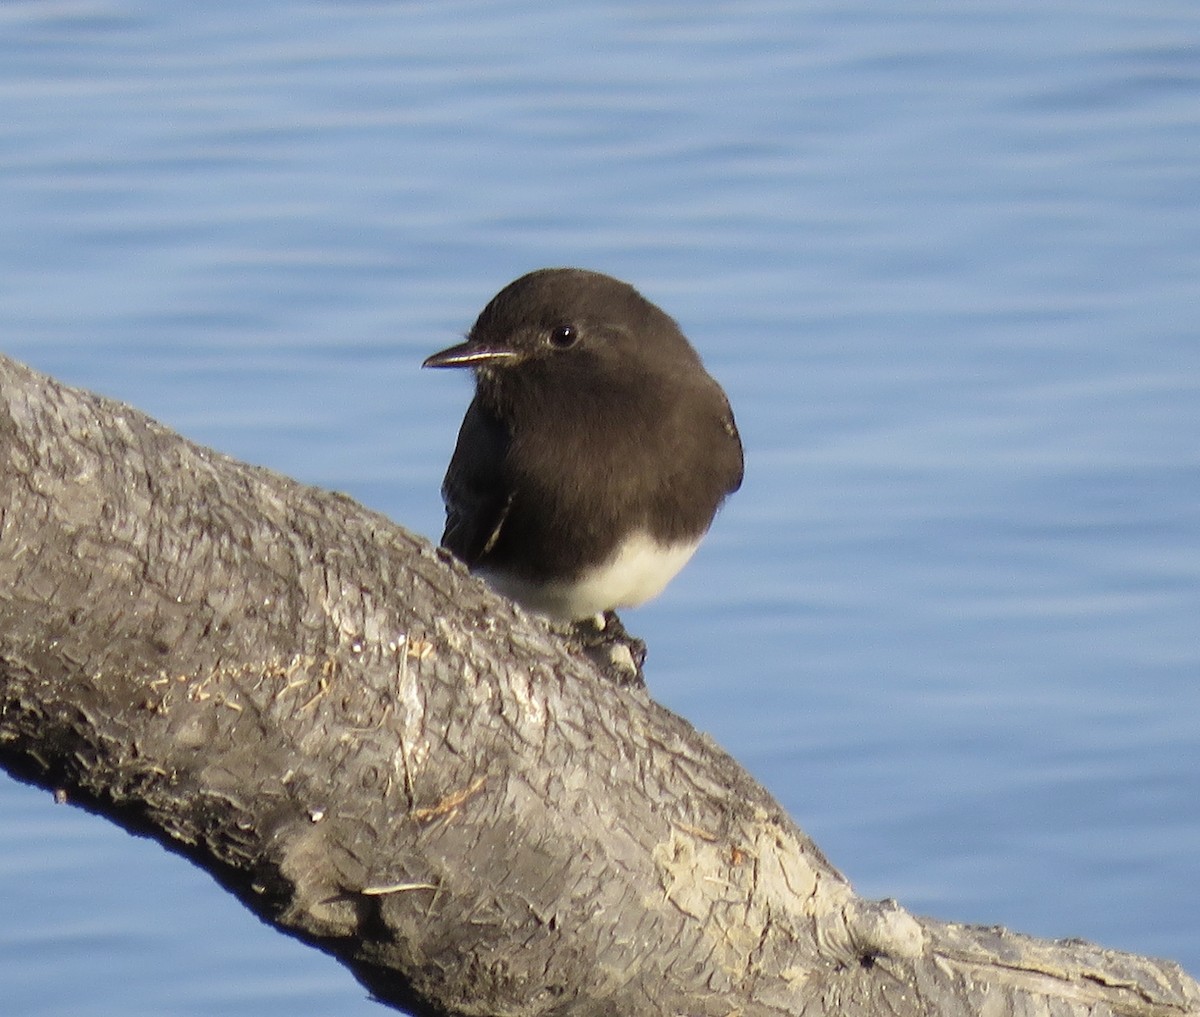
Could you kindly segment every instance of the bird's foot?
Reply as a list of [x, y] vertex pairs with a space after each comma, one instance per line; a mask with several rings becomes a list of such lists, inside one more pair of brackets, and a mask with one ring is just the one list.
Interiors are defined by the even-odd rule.
[[595, 663], [619, 685], [645, 686], [643, 667], [647, 651], [645, 642], [629, 634], [615, 612], [609, 611], [590, 619], [585, 619], [575, 623], [572, 628], [572, 639], [589, 659]]

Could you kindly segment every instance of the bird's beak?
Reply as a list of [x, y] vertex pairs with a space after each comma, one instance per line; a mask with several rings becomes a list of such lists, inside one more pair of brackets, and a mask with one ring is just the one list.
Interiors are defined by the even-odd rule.
[[485, 343], [472, 340], [467, 341], [433, 354], [423, 361], [422, 367], [432, 368], [475, 367], [493, 364], [515, 359], [518, 355], [516, 351], [503, 345]]

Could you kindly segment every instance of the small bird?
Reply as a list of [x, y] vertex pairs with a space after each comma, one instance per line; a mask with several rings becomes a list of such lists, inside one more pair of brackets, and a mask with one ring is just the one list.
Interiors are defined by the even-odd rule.
[[441, 543], [496, 589], [532, 611], [564, 623], [593, 618], [642, 603], [659, 594], [693, 554], [725, 498], [741, 486], [744, 454], [729, 402], [673, 319], [626, 283], [593, 271], [556, 267], [534, 271], [509, 284], [488, 303], [463, 342], [426, 358], [423, 367], [472, 367], [476, 386], [443, 482], [446, 522]]

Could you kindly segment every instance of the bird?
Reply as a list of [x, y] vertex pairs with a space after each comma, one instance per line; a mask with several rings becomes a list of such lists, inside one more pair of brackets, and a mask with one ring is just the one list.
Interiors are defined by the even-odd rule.
[[627, 283], [602, 273], [575, 268], [547, 268], [533, 271], [508, 284], [488, 302], [462, 342], [427, 357], [423, 368], [471, 368], [476, 385], [441, 487], [446, 516], [440, 544], [501, 593], [552, 622], [573, 623], [594, 619], [598, 628], [619, 608], [635, 607], [658, 595], [692, 556], [726, 498], [742, 486], [743, 448], [728, 398], [674, 320]]

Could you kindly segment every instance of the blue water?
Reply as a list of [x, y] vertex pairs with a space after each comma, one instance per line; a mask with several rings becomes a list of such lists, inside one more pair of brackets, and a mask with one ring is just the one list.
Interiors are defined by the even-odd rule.
[[[580, 264], [628, 278], [677, 317], [730, 393], [748, 449], [748, 477], [696, 559], [660, 600], [625, 618], [651, 645], [649, 681], [657, 697], [709, 732], [767, 785], [866, 895], [897, 897], [912, 910], [1172, 957], [1200, 976], [1200, 203], [1200, 12], [1193, 0], [978, 2], [947, 14], [941, 5], [874, 0], [803, 3], [143, 3], [29, 0], [0, 5], [0, 323], [4, 351], [67, 380], [131, 402], [198, 441], [354, 496], [428, 536], [440, 531], [437, 485], [468, 395], [467, 379], [418, 372], [420, 357], [453, 341], [501, 284], [537, 265]], [[333, 962], [266, 929], [183, 860], [0, 777], [0, 977], [9, 1013], [25, 1015], [362, 1015], [385, 1013]]]

